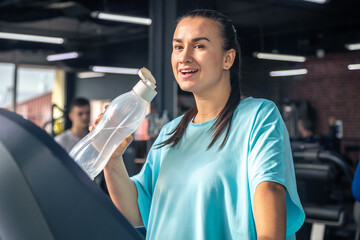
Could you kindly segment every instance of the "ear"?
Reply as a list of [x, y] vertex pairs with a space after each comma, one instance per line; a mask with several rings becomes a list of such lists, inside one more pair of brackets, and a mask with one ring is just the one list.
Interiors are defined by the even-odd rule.
[[226, 68], [230, 69], [232, 66], [234, 62], [236, 55], [236, 51], [234, 49], [230, 49], [225, 52], [224, 60], [224, 64], [223, 69], [227, 69]]
[[72, 121], [73, 121], [73, 113], [70, 111], [68, 114], [69, 119]]

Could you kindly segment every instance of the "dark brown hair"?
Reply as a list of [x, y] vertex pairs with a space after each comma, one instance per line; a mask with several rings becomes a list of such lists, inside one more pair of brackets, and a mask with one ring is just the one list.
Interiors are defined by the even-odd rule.
[[89, 100], [86, 99], [81, 97], [77, 97], [79, 98], [75, 98], [70, 102], [69, 109], [69, 113], [75, 106], [77, 107], [90, 106]]
[[[195, 18], [196, 17], [200, 17], [210, 19], [218, 23], [220, 34], [222, 38], [222, 45], [224, 52], [233, 48], [236, 52], [236, 56], [233, 64], [230, 70], [230, 74], [231, 92], [228, 100], [225, 106], [217, 117], [215, 122], [211, 128], [214, 137], [208, 147], [209, 150], [226, 129], [226, 134], [219, 149], [220, 150], [224, 145], [228, 137], [231, 126], [233, 114], [241, 99], [240, 84], [240, 50], [236, 35], [236, 31], [230, 20], [224, 15], [214, 10], [200, 9], [193, 10], [185, 14], [185, 15], [178, 19], [177, 24], [183, 19], [189, 17]], [[167, 135], [172, 135], [172, 136], [158, 145], [159, 148], [168, 145], [172, 147], [176, 146], [185, 132], [186, 128], [189, 123], [196, 115], [198, 111], [196, 106], [195, 106], [186, 112], [180, 122], [174, 130]]]

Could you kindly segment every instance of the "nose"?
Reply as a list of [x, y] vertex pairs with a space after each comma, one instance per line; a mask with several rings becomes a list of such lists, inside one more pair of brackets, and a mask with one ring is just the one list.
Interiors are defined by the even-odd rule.
[[187, 47], [185, 47], [183, 51], [182, 50], [181, 55], [179, 59], [180, 63], [188, 63], [192, 62], [192, 53], [191, 48]]

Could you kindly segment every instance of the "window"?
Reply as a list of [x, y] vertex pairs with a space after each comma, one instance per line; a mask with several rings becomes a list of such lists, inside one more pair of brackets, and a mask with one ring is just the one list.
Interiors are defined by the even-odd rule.
[[52, 117], [51, 115], [52, 109], [52, 93], [54, 85], [55, 77], [55, 69], [27, 68], [18, 67], [18, 70], [17, 88], [16, 107], [16, 112], [20, 114], [40, 127], [44, 127], [47, 122], [51, 121]]
[[[16, 113], [20, 114], [40, 127], [45, 129], [49, 133], [56, 129], [51, 128], [53, 120], [52, 111], [52, 105], [55, 104], [63, 110], [64, 104], [64, 71], [41, 67], [20, 67], [16, 68], [15, 64], [5, 63], [0, 63], [0, 107], [10, 110], [13, 110], [14, 104], [14, 95], [16, 90]], [[61, 131], [61, 124], [63, 116], [63, 112], [57, 113], [58, 109], [54, 109], [54, 113], [55, 123], [59, 123], [58, 130]], [[16, 69], [17, 71], [17, 79], [14, 80]], [[16, 82], [16, 87], [13, 86]]]
[[0, 83], [0, 108], [11, 109], [12, 107], [13, 96], [14, 84], [14, 74], [15, 66], [14, 64], [4, 63], [0, 63], [0, 76], [1, 74]]

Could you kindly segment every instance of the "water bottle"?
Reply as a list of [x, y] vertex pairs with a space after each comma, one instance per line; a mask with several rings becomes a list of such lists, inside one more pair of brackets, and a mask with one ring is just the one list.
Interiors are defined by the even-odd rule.
[[111, 102], [104, 112], [100, 120], [93, 130], [73, 147], [69, 154], [75, 161], [88, 175], [93, 180], [103, 169], [113, 153], [125, 138], [136, 130], [141, 124], [145, 117], [148, 105], [158, 92], [154, 91], [156, 82], [150, 71], [145, 68], [141, 68], [138, 73], [141, 79], [133, 88], [132, 90], [117, 97]]

